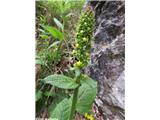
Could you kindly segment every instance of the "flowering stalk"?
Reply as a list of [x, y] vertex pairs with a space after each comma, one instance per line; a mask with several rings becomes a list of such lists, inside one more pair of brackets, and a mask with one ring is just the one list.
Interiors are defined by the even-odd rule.
[[[75, 71], [76, 81], [80, 86], [81, 74], [81, 69], [85, 67], [88, 63], [90, 59], [90, 54], [91, 42], [93, 30], [94, 24], [94, 15], [92, 9], [91, 11], [91, 7], [87, 6], [83, 14], [81, 15], [78, 27], [77, 28], [76, 41], [75, 39], [76, 44], [75, 45], [75, 50], [74, 48], [73, 53], [77, 61], [74, 65]], [[78, 91], [79, 87], [77, 87], [74, 91], [71, 110], [70, 117], [70, 119], [68, 120], [72, 120], [75, 112], [77, 100], [78, 95]]]

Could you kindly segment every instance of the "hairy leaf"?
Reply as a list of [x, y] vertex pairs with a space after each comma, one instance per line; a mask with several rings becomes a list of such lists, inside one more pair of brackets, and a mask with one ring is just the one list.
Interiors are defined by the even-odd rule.
[[74, 88], [78, 87], [78, 85], [72, 78], [62, 75], [55, 74], [53, 75], [48, 76], [42, 80], [44, 81], [44, 82], [51, 85], [55, 86], [59, 88], [68, 89], [76, 89]]
[[83, 80], [81, 80], [81, 84], [82, 84], [79, 89], [78, 95], [78, 99], [76, 107], [76, 110], [80, 113], [84, 115], [86, 113], [88, 113], [91, 108], [92, 105], [96, 96], [97, 92], [97, 83], [90, 78], [88, 77]]
[[82, 81], [81, 79], [81, 84], [87, 84], [89, 86], [93, 88], [97, 88], [97, 82], [91, 78], [86, 75], [82, 75], [82, 79], [81, 77]]
[[70, 114], [71, 108], [71, 101], [65, 98], [66, 99], [62, 100], [59, 104], [57, 104], [56, 108], [52, 111], [50, 113], [50, 117], [53, 118], [57, 118], [59, 120], [68, 120]]

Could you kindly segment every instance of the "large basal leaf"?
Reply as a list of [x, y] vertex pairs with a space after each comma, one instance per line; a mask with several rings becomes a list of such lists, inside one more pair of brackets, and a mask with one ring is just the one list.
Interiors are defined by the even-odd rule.
[[72, 78], [62, 75], [54, 74], [56, 75], [51, 75], [43, 79], [44, 82], [51, 85], [55, 86], [59, 88], [68, 89], [76, 89], [74, 88], [78, 87], [78, 85]]
[[59, 28], [63, 30], [63, 24], [57, 19], [55, 18], [53, 19], [56, 24]]
[[54, 27], [48, 26], [44, 26], [45, 29], [55, 38], [60, 39], [58, 40], [63, 40], [64, 38], [64, 37], [63, 33]]
[[97, 83], [90, 78], [88, 77], [84, 78], [86, 79], [81, 80], [81, 84], [82, 84], [79, 89], [78, 95], [78, 99], [76, 107], [76, 110], [80, 113], [84, 115], [86, 113], [88, 113], [91, 108], [92, 105], [96, 96], [97, 92]]
[[54, 118], [60, 120], [68, 120], [69, 118], [70, 113], [71, 109], [71, 101], [65, 98], [66, 99], [62, 100], [59, 104], [57, 104], [56, 108], [52, 111], [50, 113], [50, 118]]

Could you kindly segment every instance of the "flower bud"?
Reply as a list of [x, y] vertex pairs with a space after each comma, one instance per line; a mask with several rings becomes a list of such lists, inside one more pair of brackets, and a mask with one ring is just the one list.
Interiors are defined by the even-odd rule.
[[87, 38], [84, 37], [83, 40], [83, 42], [87, 42], [88, 41]]
[[78, 42], [75, 47], [78, 48], [79, 46]]
[[81, 30], [80, 33], [83, 34], [83, 32], [85, 31]]

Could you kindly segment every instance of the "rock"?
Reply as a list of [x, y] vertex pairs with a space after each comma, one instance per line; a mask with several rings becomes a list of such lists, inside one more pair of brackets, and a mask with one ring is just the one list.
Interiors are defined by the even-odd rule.
[[94, 32], [95, 41], [92, 47], [91, 54], [91, 65], [88, 66], [85, 70], [86, 73], [90, 75], [90, 77], [98, 81], [98, 94], [95, 102], [99, 107], [102, 111], [105, 120], [124, 120], [125, 118], [125, 105], [124, 107], [125, 101], [124, 99], [125, 97], [124, 72], [125, 56], [125, 2], [123, 1], [91, 1], [87, 3], [92, 6], [95, 13], [96, 23], [95, 31]]

